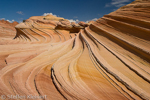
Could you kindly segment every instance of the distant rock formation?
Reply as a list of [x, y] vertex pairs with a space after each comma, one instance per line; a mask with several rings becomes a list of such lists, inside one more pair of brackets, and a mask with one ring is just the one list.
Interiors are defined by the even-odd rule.
[[[78, 32], [86, 26], [87, 26], [87, 24], [83, 22], [78, 23], [80, 24], [74, 23], [69, 22], [69, 20], [59, 17], [58, 17], [51, 15], [49, 15], [45, 16], [35, 16], [31, 17], [28, 19], [23, 23], [18, 24], [16, 27], [17, 33], [15, 38], [17, 38], [21, 37], [25, 39], [28, 39], [32, 41], [31, 37], [32, 38], [33, 38], [38, 41], [41, 37], [44, 38], [44, 41], [50, 42], [46, 40], [51, 40], [47, 38], [51, 38], [50, 34], [51, 33], [51, 35], [53, 36], [61, 34], [63, 35], [61, 32], [67, 31], [65, 32], [70, 33], [74, 33], [72, 34], [65, 34], [65, 35], [69, 35], [67, 37], [71, 37], [71, 38], [75, 36]], [[44, 35], [41, 34], [48, 34], [46, 35], [42, 36]], [[65, 37], [67, 36], [62, 36], [65, 38], [67, 38]], [[54, 35], [52, 35], [52, 34], [56, 34]], [[67, 40], [70, 39], [70, 38], [67, 39]], [[52, 33], [50, 32], [51, 31], [52, 31]], [[66, 39], [64, 40], [66, 41]], [[82, 24], [83, 23], [85, 24]], [[42, 40], [43, 42], [43, 39]]]
[[5, 24], [6, 25], [15, 27], [18, 23], [19, 25], [19, 23], [15, 21], [11, 23], [5, 20], [0, 20], [0, 24]]
[[4, 44], [0, 46], [0, 95], [18, 95], [26, 96], [30, 95], [37, 96], [46, 96], [45, 100], [61, 100], [65, 99], [72, 100], [76, 99], [83, 100], [150, 100], [150, 0], [137, 0], [127, 5], [122, 7], [116, 11], [104, 16], [96, 21], [92, 21], [88, 23], [81, 22], [77, 23], [71, 23], [67, 20], [63, 18], [50, 15], [46, 16], [35, 16], [31, 17], [24, 22], [17, 25], [16, 28], [17, 32], [14, 40], [9, 40], [9, 45]]
[[19, 25], [19, 23], [15, 21], [12, 23], [9, 22], [5, 20], [0, 20], [0, 44], [4, 44], [8, 43], [6, 44], [10, 43], [10, 39], [11, 41], [16, 34], [16, 30], [15, 27], [18, 23]]

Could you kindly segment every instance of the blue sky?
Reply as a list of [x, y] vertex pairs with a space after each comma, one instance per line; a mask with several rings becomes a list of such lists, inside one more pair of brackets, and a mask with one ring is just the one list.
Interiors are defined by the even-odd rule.
[[130, 3], [135, 0], [1, 0], [0, 5], [0, 19], [3, 19], [11, 21], [16, 21], [20, 22], [25, 19], [27, 19], [32, 16], [40, 16], [44, 14], [51, 13], [57, 16], [62, 17], [66, 19], [78, 21], [84, 21], [93, 20], [102, 17], [102, 16], [111, 12], [117, 9], [122, 6]]

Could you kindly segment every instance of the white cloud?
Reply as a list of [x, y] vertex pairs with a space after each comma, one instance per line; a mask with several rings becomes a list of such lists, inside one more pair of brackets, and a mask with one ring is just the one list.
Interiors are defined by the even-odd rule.
[[79, 18], [76, 16], [74, 16], [74, 18]]
[[112, 0], [111, 4], [114, 5], [121, 4], [126, 2], [130, 2], [130, 0]]
[[52, 13], [44, 13], [43, 16], [50, 15], [56, 16], [56, 17], [58, 16]]
[[99, 19], [95, 18], [94, 19], [88, 20], [85, 22], [88, 23], [90, 21], [95, 21]]
[[0, 20], [5, 20], [5, 18], [0, 18]]
[[86, 21], [87, 24], [90, 20], [87, 20], [89, 21]]
[[19, 21], [19, 23], [22, 23], [22, 21]]
[[[54, 16], [59, 17], [59, 15], [56, 15], [52, 13], [45, 13], [41, 16], [53, 15]], [[75, 20], [71, 19], [67, 19], [71, 22], [79, 23], [78, 22], [80, 21], [77, 19]], [[76, 15], [75, 18], [78, 18]]]
[[111, 3], [107, 3], [105, 6], [105, 7], [109, 7], [113, 6], [117, 7], [121, 7], [125, 5], [130, 2], [132, 1], [130, 0], [112, 0]]
[[111, 11], [115, 11], [119, 9], [114, 9]]
[[15, 21], [14, 19], [12, 20], [6, 20], [11, 23]]
[[18, 18], [18, 21], [16, 22], [20, 23], [23, 22], [23, 18]]
[[67, 19], [71, 22], [79, 23], [78, 22], [80, 21], [77, 19], [75, 20], [71, 19]]
[[[52, 13], [44, 13], [42, 16], [52, 15], [58, 17], [60, 15], [56, 15]], [[80, 21], [77, 19], [75, 20], [71, 19], [67, 19], [71, 22], [79, 23], [78, 22]], [[76, 15], [74, 18], [78, 18]]]
[[98, 18], [95, 18], [91, 20], [95, 21], [98, 20], [96, 19]]
[[24, 12], [20, 11], [15, 12], [21, 15], [23, 15], [23, 13]]
[[8, 20], [7, 18], [7, 20], [4, 18], [0, 18], [0, 20], [5, 20], [11, 23], [15, 21], [14, 19], [12, 20]]
[[117, 4], [119, 5], [114, 5], [119, 8], [120, 7], [127, 5], [125, 4]]
[[109, 7], [113, 5], [110, 4], [106, 4], [105, 7]]

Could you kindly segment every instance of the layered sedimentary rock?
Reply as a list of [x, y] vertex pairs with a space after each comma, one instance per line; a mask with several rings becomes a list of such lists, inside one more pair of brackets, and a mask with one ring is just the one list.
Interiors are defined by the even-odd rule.
[[70, 100], [75, 99], [79, 99], [84, 100], [88, 99], [93, 100], [126, 100], [128, 99], [143, 100], [141, 99], [150, 100], [150, 0], [137, 0], [129, 4], [122, 7], [116, 11], [104, 16], [96, 21], [89, 24], [81, 22], [79, 24], [71, 23], [66, 19], [50, 15], [46, 16], [35, 16], [28, 19], [23, 23], [18, 24], [16, 27], [17, 33], [13, 40], [10, 41], [11, 45], [0, 45], [0, 95], [17, 95], [28, 96], [26, 95], [42, 96], [47, 95], [46, 100], [59, 100], [66, 99]]
[[3, 44], [9, 44], [12, 39], [12, 37], [13, 39], [16, 34], [15, 26], [19, 23], [15, 21], [12, 23], [9, 22], [4, 20], [0, 20], [0, 45]]

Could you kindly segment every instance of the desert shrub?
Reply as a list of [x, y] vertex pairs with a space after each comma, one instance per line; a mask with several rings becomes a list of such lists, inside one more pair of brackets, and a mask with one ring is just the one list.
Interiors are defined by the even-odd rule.
[[23, 20], [24, 23], [26, 20]]

